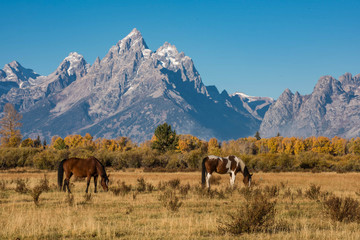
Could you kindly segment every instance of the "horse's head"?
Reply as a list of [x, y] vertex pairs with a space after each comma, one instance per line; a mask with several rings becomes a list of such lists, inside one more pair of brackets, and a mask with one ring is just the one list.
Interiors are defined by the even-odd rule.
[[108, 175], [106, 175], [102, 177], [101, 182], [101, 186], [103, 187], [104, 191], [108, 192], [106, 191], [108, 191], [109, 178], [110, 174]]
[[246, 186], [250, 187], [251, 185], [251, 179], [253, 174], [249, 174], [244, 177], [243, 182]]

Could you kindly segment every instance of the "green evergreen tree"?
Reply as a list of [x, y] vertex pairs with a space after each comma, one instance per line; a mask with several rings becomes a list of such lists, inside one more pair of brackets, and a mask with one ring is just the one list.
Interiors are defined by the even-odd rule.
[[34, 140], [34, 147], [39, 148], [37, 147], [41, 147], [41, 140], [39, 135], [38, 135], [36, 140]]
[[154, 136], [155, 136], [152, 143], [151, 147], [160, 151], [161, 152], [165, 152], [171, 150], [175, 150], [178, 146], [179, 137], [176, 135], [176, 131], [172, 129], [170, 125], [169, 125], [165, 122], [165, 123], [160, 125], [155, 129]]
[[262, 139], [261, 138], [259, 132], [257, 131], [254, 137], [258, 140]]

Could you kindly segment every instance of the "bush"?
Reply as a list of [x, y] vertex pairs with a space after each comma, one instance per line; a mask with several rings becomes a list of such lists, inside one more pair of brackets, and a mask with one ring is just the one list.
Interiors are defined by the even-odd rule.
[[35, 204], [37, 207], [39, 204], [39, 199], [40, 195], [44, 192], [48, 192], [50, 190], [49, 183], [46, 177], [46, 175], [44, 175], [44, 179], [40, 180], [40, 181], [34, 188], [29, 191], [28, 189], [28, 191], [32, 197]]
[[264, 191], [270, 198], [278, 196], [280, 191], [278, 186], [274, 185], [272, 186], [265, 186]]
[[40, 152], [34, 156], [33, 161], [35, 167], [41, 169], [50, 169], [52, 170], [57, 168], [59, 163], [60, 162], [64, 159], [68, 158], [70, 153], [66, 150], [56, 150], [50, 149]]
[[161, 201], [164, 207], [173, 212], [174, 212], [178, 211], [182, 204], [182, 203], [176, 195], [176, 192], [173, 190], [169, 189], [165, 191], [159, 196], [159, 201]]
[[173, 179], [168, 181], [167, 185], [171, 187], [173, 189], [175, 189], [179, 187], [180, 183], [180, 179], [176, 178], [178, 179]]
[[30, 191], [29, 190], [26, 185], [27, 185], [28, 181], [28, 179], [24, 180], [25, 179], [17, 179], [16, 182], [16, 186], [15, 191], [21, 194], [26, 194]]
[[186, 197], [188, 193], [191, 188], [190, 184], [188, 182], [188, 184], [180, 186], [180, 190], [179, 191], [180, 193], [183, 197], [184, 198]]
[[177, 154], [170, 154], [169, 156], [169, 160], [166, 167], [172, 169], [184, 169], [188, 167], [188, 166], [184, 159], [184, 155], [179, 153]]
[[138, 192], [142, 192], [146, 191], [146, 183], [143, 177], [139, 178], [137, 180], [137, 185], [136, 189]]
[[0, 148], [0, 169], [5, 169], [17, 167], [32, 166], [33, 164], [33, 158], [37, 153], [41, 151], [40, 149], [30, 148]]
[[130, 192], [132, 188], [131, 185], [126, 185], [125, 181], [124, 183], [123, 181], [120, 185], [118, 181], [118, 186], [111, 187], [110, 190], [111, 191], [117, 196], [120, 195], [124, 196]]
[[6, 180], [0, 180], [0, 190], [2, 191], [6, 190], [6, 186], [7, 182]]
[[323, 202], [325, 212], [329, 215], [332, 220], [342, 222], [349, 222], [360, 221], [360, 205], [358, 201], [353, 199], [349, 197], [344, 198], [340, 198], [335, 196], [332, 196], [328, 198]]
[[320, 193], [320, 189], [321, 187], [314, 184], [311, 184], [309, 189], [305, 191], [305, 196], [309, 198], [310, 199], [315, 200], [319, 198], [321, 191]]
[[202, 149], [197, 149], [184, 154], [184, 159], [187, 164], [190, 168], [196, 169], [200, 169], [202, 158], [203, 160], [203, 154], [201, 150]]
[[225, 232], [238, 235], [239, 234], [256, 232], [269, 231], [274, 225], [275, 212], [276, 201], [271, 201], [269, 196], [260, 192], [253, 192], [247, 200], [246, 204], [242, 204], [235, 213], [228, 213], [227, 216], [231, 219], [229, 220], [221, 221], [218, 227], [220, 232], [225, 233]]

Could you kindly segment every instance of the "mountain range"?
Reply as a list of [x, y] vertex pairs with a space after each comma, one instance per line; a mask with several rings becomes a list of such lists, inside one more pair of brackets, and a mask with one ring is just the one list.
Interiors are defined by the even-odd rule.
[[191, 58], [178, 51], [175, 46], [166, 42], [154, 52], [149, 49], [140, 32], [136, 28], [111, 48], [103, 59], [97, 58], [92, 65], [88, 64], [82, 56], [75, 52], [69, 54], [54, 72], [47, 76], [42, 76], [29, 69], [25, 68], [15, 61], [5, 65], [4, 69], [0, 71], [0, 108], [10, 101], [23, 116], [21, 131], [24, 137], [30, 137], [35, 138], [38, 134], [43, 138], [49, 139], [56, 135], [64, 137], [71, 134], [82, 134], [89, 133], [96, 138], [116, 138], [120, 136], [126, 136], [137, 142], [141, 142], [151, 138], [156, 127], [160, 124], [167, 122], [180, 134], [191, 134], [203, 139], [215, 137], [221, 140], [235, 139], [252, 135], [258, 130], [266, 112], [274, 100], [268, 97], [250, 97], [243, 93], [228, 94], [225, 90], [220, 93], [215, 86], [205, 86]]
[[120, 136], [126, 136], [137, 142], [142, 142], [151, 138], [156, 127], [166, 121], [180, 134], [191, 134], [205, 140], [214, 137], [220, 140], [226, 140], [252, 136], [259, 130], [261, 137], [272, 137], [277, 135], [302, 137], [319, 136], [352, 138], [360, 136], [360, 74], [353, 76], [349, 73], [344, 74], [338, 80], [330, 76], [324, 76], [319, 79], [311, 94], [305, 95], [286, 89], [276, 101], [268, 97], [252, 97], [240, 92], [229, 94], [225, 90], [220, 93], [215, 86], [205, 86], [191, 58], [178, 51], [174, 45], [166, 42], [155, 51], [150, 50], [138, 29], [133, 29], [127, 36], [115, 44], [102, 59], [98, 57], [92, 65], [88, 64], [82, 55], [72, 52], [63, 60], [55, 71], [47, 76], [42, 76], [14, 61], [4, 66], [0, 73], [0, 110], [7, 103], [12, 103], [23, 116], [21, 131], [24, 137], [34, 138], [38, 135], [49, 140], [53, 135], [64, 137], [71, 134], [90, 134], [96, 138], [116, 138]]
[[295, 136], [299, 137], [320, 136], [332, 137], [337, 136], [347, 138], [360, 137], [360, 74], [353, 77], [351, 73], [346, 73], [337, 80], [331, 76], [324, 76], [319, 79], [312, 93], [308, 95], [301, 95], [297, 92], [293, 93], [288, 89], [283, 92], [274, 104], [273, 104], [266, 113], [260, 127], [260, 134], [264, 137], [271, 137], [276, 136], [278, 132], [283, 136]]

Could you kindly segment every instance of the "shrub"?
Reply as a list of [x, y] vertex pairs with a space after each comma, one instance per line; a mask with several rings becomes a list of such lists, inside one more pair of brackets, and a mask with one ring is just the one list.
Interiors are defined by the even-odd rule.
[[44, 179], [40, 180], [40, 181], [34, 188], [29, 191], [28, 191], [32, 197], [35, 204], [37, 207], [39, 204], [39, 199], [40, 195], [44, 192], [46, 192], [50, 190], [49, 183], [46, 177], [46, 175], [44, 175]]
[[199, 196], [200, 197], [214, 199], [212, 198], [225, 199], [226, 197], [224, 190], [218, 191], [215, 189], [211, 189], [209, 190], [201, 185], [202, 186], [198, 186], [198, 185], [193, 188], [193, 192]]
[[191, 188], [190, 184], [189, 183], [185, 185], [181, 185], [180, 188], [179, 193], [180, 191], [180, 193], [183, 197], [184, 199], [188, 194], [188, 193]]
[[310, 199], [315, 200], [319, 198], [321, 191], [320, 193], [320, 189], [321, 187], [314, 184], [311, 184], [309, 189], [305, 191], [305, 196], [309, 198]]
[[269, 197], [275, 197], [279, 195], [279, 187], [275, 185], [271, 186], [265, 186], [264, 191]]
[[329, 215], [332, 220], [342, 222], [349, 222], [360, 221], [360, 204], [357, 200], [350, 198], [352, 197], [341, 198], [334, 196], [332, 196], [328, 198], [323, 202], [325, 212]]
[[21, 194], [26, 194], [30, 191], [29, 190], [26, 185], [27, 185], [28, 181], [28, 179], [24, 180], [25, 179], [17, 179], [16, 182], [16, 186], [15, 191]]
[[124, 196], [128, 194], [131, 190], [132, 189], [131, 185], [126, 185], [125, 181], [124, 183], [123, 181], [120, 185], [118, 181], [118, 186], [111, 187], [110, 190], [111, 191], [117, 196], [120, 195]]
[[30, 192], [30, 196], [31, 195], [36, 206], [37, 205], [38, 207], [39, 203], [39, 198], [43, 191], [42, 186], [40, 185], [35, 186]]
[[56, 150], [51, 149], [40, 152], [33, 157], [33, 163], [36, 168], [43, 169], [56, 169], [59, 163], [60, 162], [64, 159], [68, 158], [69, 154], [68, 150]]
[[7, 182], [6, 180], [0, 180], [0, 190], [2, 191], [6, 190], [6, 186]]
[[173, 189], [175, 189], [179, 187], [180, 183], [180, 179], [176, 178], [178, 179], [173, 179], [168, 181], [167, 185], [171, 187]]
[[137, 185], [136, 189], [138, 192], [142, 192], [146, 191], [146, 183], [143, 177], [139, 178], [137, 180]]
[[193, 150], [188, 153], [185, 154], [185, 160], [187, 164], [190, 168], [197, 169], [199, 169], [201, 165], [201, 161], [203, 158], [203, 154], [201, 150], [202, 149], [195, 149], [197, 150]]
[[33, 158], [37, 153], [41, 151], [40, 149], [30, 148], [0, 148], [0, 169], [5, 169], [17, 167], [32, 166], [33, 164]]
[[178, 211], [182, 204], [182, 203], [176, 195], [176, 193], [174, 190], [168, 189], [168, 190], [163, 192], [159, 197], [159, 201], [161, 201], [164, 207], [173, 212], [174, 212]]
[[151, 193], [155, 188], [154, 185], [153, 185], [150, 183], [146, 183], [146, 190]]
[[225, 232], [233, 234], [239, 234], [256, 232], [265, 231], [269, 231], [274, 226], [275, 210], [276, 201], [271, 201], [268, 195], [257, 192], [256, 194], [252, 194], [247, 200], [246, 204], [242, 204], [235, 213], [228, 213], [229, 220], [221, 221], [218, 227], [219, 231], [223, 233]]

